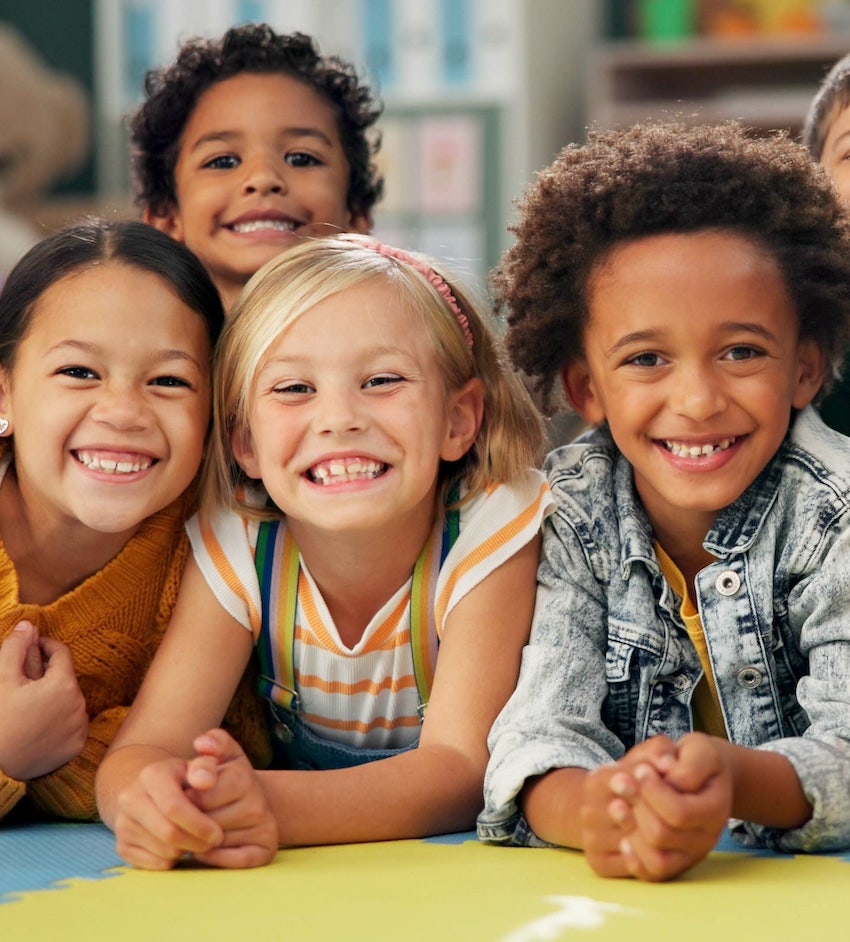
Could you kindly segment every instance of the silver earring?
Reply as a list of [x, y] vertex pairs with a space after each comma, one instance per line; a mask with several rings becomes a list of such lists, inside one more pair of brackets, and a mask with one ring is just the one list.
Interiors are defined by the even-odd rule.
[[0, 435], [5, 434], [9, 427], [9, 422], [6, 418], [0, 417]]

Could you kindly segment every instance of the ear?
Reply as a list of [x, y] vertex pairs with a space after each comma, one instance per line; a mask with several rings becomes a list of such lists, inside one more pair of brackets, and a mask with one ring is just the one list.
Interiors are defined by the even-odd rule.
[[456, 461], [463, 457], [470, 449], [475, 441], [483, 419], [484, 401], [484, 386], [480, 379], [474, 378], [449, 396], [448, 407], [448, 425], [440, 456], [445, 461]]
[[261, 476], [258, 459], [254, 448], [249, 430], [233, 428], [230, 434], [231, 447], [236, 461], [249, 478], [259, 480]]
[[581, 359], [571, 362], [561, 370], [561, 378], [566, 397], [573, 410], [587, 423], [591, 425], [602, 425], [606, 419], [605, 409], [596, 394], [589, 366], [585, 360]]
[[145, 207], [142, 213], [142, 217], [143, 221], [170, 236], [180, 242], [185, 242], [183, 231], [182, 221], [176, 207], [173, 207], [164, 214], [154, 214], [149, 207]]
[[797, 379], [791, 405], [796, 409], [801, 409], [810, 404], [818, 393], [823, 383], [826, 370], [825, 357], [819, 345], [812, 339], [801, 339], [797, 347]]
[[[5, 369], [0, 369], [0, 436], [7, 437], [11, 435], [13, 430], [12, 413], [11, 384], [11, 377]], [[2, 427], [4, 422], [6, 428]]]

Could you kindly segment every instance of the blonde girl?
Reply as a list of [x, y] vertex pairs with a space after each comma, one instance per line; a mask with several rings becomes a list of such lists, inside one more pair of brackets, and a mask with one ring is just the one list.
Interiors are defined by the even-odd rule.
[[[404, 838], [469, 828], [479, 811], [490, 724], [513, 689], [533, 610], [540, 527], [551, 500], [537, 467], [542, 446], [541, 421], [518, 379], [504, 368], [493, 336], [469, 299], [428, 261], [357, 235], [307, 242], [272, 261], [252, 279], [225, 328], [215, 367], [215, 437], [206, 470], [204, 510], [188, 524], [193, 553], [165, 644], [98, 780], [99, 807], [125, 860], [139, 866], [165, 870], [184, 854], [217, 866], [250, 866], [269, 861], [279, 846]], [[276, 756], [273, 769], [254, 772], [231, 739], [215, 728], [250, 654], [255, 641], [261, 663], [261, 692], [269, 699]]]

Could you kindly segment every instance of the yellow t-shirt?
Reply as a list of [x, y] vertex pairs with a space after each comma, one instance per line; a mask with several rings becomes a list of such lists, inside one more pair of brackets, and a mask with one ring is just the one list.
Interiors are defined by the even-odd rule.
[[695, 729], [722, 738], [728, 738], [724, 722], [700, 617], [690, 598], [689, 588], [682, 573], [660, 545], [656, 542], [655, 549], [662, 573], [670, 585], [682, 600], [680, 614], [689, 637], [694, 646], [704, 673], [695, 690], [692, 700], [692, 706]]

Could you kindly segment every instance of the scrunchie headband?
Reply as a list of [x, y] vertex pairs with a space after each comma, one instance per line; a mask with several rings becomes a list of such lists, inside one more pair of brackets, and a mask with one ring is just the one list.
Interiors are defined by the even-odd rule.
[[375, 240], [370, 240], [366, 244], [378, 253], [398, 260], [412, 267], [424, 277], [435, 289], [445, 301], [454, 314], [463, 334], [466, 344], [471, 351], [473, 347], [473, 338], [466, 315], [462, 312], [447, 282], [434, 270], [415, 257], [400, 249]]

